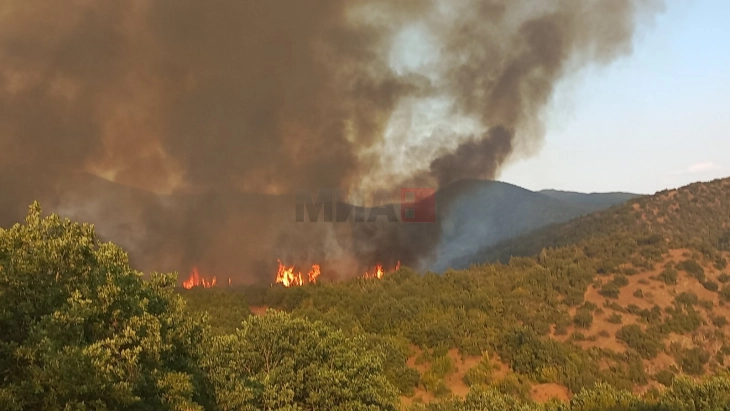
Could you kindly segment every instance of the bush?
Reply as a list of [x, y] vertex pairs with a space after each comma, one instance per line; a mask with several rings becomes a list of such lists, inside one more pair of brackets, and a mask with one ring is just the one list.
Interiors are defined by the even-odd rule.
[[724, 316], [713, 316], [711, 320], [714, 326], [721, 328], [727, 325], [728, 321], [726, 317]]
[[669, 370], [664, 369], [664, 370], [659, 371], [658, 373], [654, 375], [654, 379], [661, 384], [667, 387], [671, 387], [673, 381], [675, 377], [675, 374]]
[[434, 396], [437, 398], [444, 398], [450, 396], [452, 392], [451, 392], [450, 388], [447, 387], [444, 381], [439, 381], [434, 391]]
[[726, 273], [722, 273], [717, 278], [720, 283], [724, 284], [730, 282], [730, 275], [729, 275]]
[[650, 359], [656, 357], [663, 345], [661, 341], [656, 337], [643, 331], [640, 326], [633, 324], [622, 327], [616, 334], [617, 339], [624, 342], [631, 348], [637, 351], [643, 358]]
[[624, 275], [620, 274], [616, 274], [612, 282], [619, 288], [627, 286], [629, 282], [628, 278]]
[[498, 382], [496, 388], [500, 393], [513, 396], [520, 399], [527, 399], [529, 396], [531, 385], [524, 377], [516, 374], [510, 374]]
[[693, 277], [697, 279], [701, 282], [705, 282], [705, 271], [703, 267], [694, 259], [690, 259], [680, 263], [677, 265], [677, 269], [685, 271]]
[[622, 317], [621, 315], [617, 313], [613, 313], [607, 320], [609, 322], [615, 324], [621, 324], [622, 322]]
[[730, 285], [726, 285], [720, 290], [719, 295], [722, 301], [729, 302], [730, 302]]
[[719, 290], [719, 286], [718, 283], [715, 282], [710, 280], [708, 280], [703, 283], [703, 287], [708, 290], [713, 292], [717, 292]]
[[591, 327], [593, 320], [593, 316], [592, 312], [587, 309], [581, 309], [576, 312], [573, 320], [575, 325], [580, 328], [587, 329]]
[[691, 306], [697, 304], [699, 300], [696, 294], [695, 294], [691, 292], [682, 292], [675, 298], [675, 302], [679, 304], [687, 305]]
[[620, 289], [615, 283], [611, 282], [608, 283], [604, 285], [603, 285], [599, 292], [599, 294], [603, 296], [609, 298], [616, 299], [618, 298], [620, 293]]
[[489, 384], [492, 379], [492, 374], [494, 367], [487, 356], [483, 354], [481, 361], [474, 367], [468, 370], [467, 371], [462, 379], [465, 384], [470, 387]]
[[658, 277], [659, 279], [668, 285], [677, 285], [678, 273], [675, 269], [671, 268], [666, 268]]
[[704, 374], [704, 365], [710, 360], [710, 354], [700, 348], [695, 347], [691, 349], [683, 350], [680, 355], [680, 364], [683, 372], [692, 375], [700, 375]]
[[639, 298], [643, 298], [644, 296], [644, 294], [642, 290], [641, 289], [637, 289], [633, 294], [634, 297]]
[[432, 362], [430, 371], [439, 378], [443, 378], [453, 371], [454, 367], [453, 362], [450, 356], [445, 355], [437, 358]]

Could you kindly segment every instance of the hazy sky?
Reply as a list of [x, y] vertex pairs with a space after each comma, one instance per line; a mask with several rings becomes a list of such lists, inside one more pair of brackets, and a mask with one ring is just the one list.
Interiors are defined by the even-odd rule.
[[547, 134], [541, 150], [529, 159], [511, 162], [505, 169], [499, 179], [534, 190], [548, 188], [581, 191], [624, 191], [648, 193], [684, 185], [691, 182], [730, 176], [730, 0], [668, 0], [666, 10], [650, 25], [643, 25], [636, 38], [633, 54], [605, 67], [588, 69], [561, 85], [551, 108], [546, 114]]

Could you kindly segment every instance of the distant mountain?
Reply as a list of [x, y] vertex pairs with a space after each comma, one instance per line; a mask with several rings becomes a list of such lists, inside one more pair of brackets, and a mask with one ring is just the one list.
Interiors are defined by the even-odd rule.
[[507, 262], [511, 257], [532, 256], [549, 247], [560, 247], [577, 244], [595, 238], [611, 236], [617, 233], [638, 235], [642, 232], [661, 233], [671, 240], [675, 247], [691, 247], [698, 248], [704, 242], [716, 243], [721, 235], [730, 237], [729, 224], [726, 220], [728, 215], [727, 200], [730, 193], [730, 178], [703, 183], [697, 183], [675, 190], [666, 190], [653, 195], [633, 199], [622, 206], [590, 214], [562, 224], [553, 224], [517, 237], [511, 238], [489, 246], [485, 246], [465, 260], [473, 263], [498, 261]]
[[538, 193], [549, 196], [555, 199], [568, 202], [574, 204], [579, 204], [591, 207], [595, 207], [597, 210], [611, 207], [615, 205], [624, 203], [635, 198], [639, 197], [639, 195], [630, 193], [619, 192], [603, 193], [584, 193], [564, 191], [554, 190], [543, 190]]
[[565, 222], [580, 216], [611, 207], [639, 196], [626, 193], [600, 193], [588, 194], [548, 190], [539, 192], [535, 192], [510, 184], [502, 182], [471, 180], [464, 180], [445, 187], [437, 193], [437, 204], [446, 206], [446, 211], [439, 213], [441, 235], [435, 261], [429, 267], [432, 271], [439, 272], [449, 268], [467, 266], [476, 261], [474, 255], [477, 251], [511, 238], [519, 236], [548, 225]]

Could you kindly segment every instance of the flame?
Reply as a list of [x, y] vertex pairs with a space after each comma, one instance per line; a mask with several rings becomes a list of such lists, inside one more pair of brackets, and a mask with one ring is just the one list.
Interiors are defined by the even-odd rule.
[[200, 276], [199, 271], [197, 267], [193, 267], [189, 276], [188, 280], [184, 281], [181, 285], [186, 289], [191, 289], [194, 287], [210, 288], [217, 285], [217, 280], [215, 276], [208, 280]]
[[368, 279], [372, 279], [375, 278], [380, 279], [384, 276], [384, 272], [382, 266], [382, 264], [377, 264], [373, 273], [371, 274], [367, 272], [365, 273], [364, 278]]
[[310, 284], [316, 284], [317, 280], [321, 273], [320, 269], [320, 265], [316, 264], [312, 264], [312, 268], [308, 274], [308, 279]]
[[[294, 265], [288, 267], [283, 264], [281, 260], [278, 260], [278, 269], [275, 281], [276, 284], [280, 284], [287, 288], [292, 287], [296, 287], [305, 285], [304, 277], [300, 271], [295, 271], [296, 266]], [[311, 269], [308, 273], [306, 283], [311, 284], [316, 284], [321, 274], [321, 266], [318, 264], [313, 264]], [[386, 273], [382, 264], [377, 264], [372, 273], [366, 272], [364, 276], [365, 279], [382, 279]], [[398, 261], [393, 270], [388, 272], [393, 272], [399, 270], [401, 265], [400, 261]]]
[[[371, 273], [366, 272], [364, 276], [365, 279], [381, 279], [384, 277], [385, 273], [382, 264], [377, 264], [373, 272]], [[390, 272], [392, 272], [396, 271], [400, 269], [400, 261], [398, 261], [393, 271]]]
[[284, 266], [280, 259], [278, 260], [279, 266], [276, 278], [276, 283], [284, 285], [286, 287], [299, 286], [303, 285], [303, 281], [301, 272], [295, 275], [294, 271], [295, 265], [288, 268]]

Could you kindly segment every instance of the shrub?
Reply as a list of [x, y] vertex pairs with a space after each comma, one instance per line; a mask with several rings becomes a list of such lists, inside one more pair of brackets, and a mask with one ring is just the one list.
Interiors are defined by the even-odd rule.
[[622, 317], [621, 315], [617, 313], [613, 313], [607, 320], [609, 322], [615, 324], [621, 324], [622, 322]]
[[616, 338], [625, 343], [631, 348], [637, 351], [643, 358], [650, 359], [655, 357], [664, 344], [655, 336], [642, 331], [641, 327], [635, 324], [631, 324], [623, 327], [616, 333]]
[[644, 296], [644, 294], [642, 290], [641, 289], [637, 289], [633, 294], [634, 297], [639, 298], [643, 298]]
[[719, 293], [721, 300], [726, 302], [730, 302], [730, 285], [726, 285], [721, 289]]
[[450, 396], [452, 392], [451, 391], [446, 385], [443, 381], [439, 381], [434, 391], [434, 396], [437, 398], [442, 398]]
[[659, 279], [668, 285], [677, 285], [678, 273], [675, 269], [671, 268], [666, 268], [658, 277]]
[[696, 294], [695, 294], [691, 292], [683, 292], [675, 298], [675, 302], [679, 304], [688, 305], [695, 305], [697, 304], [699, 300]]
[[573, 320], [575, 325], [580, 328], [588, 329], [591, 327], [593, 320], [593, 316], [592, 312], [587, 309], [581, 309], [576, 312]]
[[690, 259], [680, 263], [677, 265], [677, 269], [685, 271], [693, 277], [697, 279], [702, 282], [706, 281], [705, 280], [705, 271], [703, 267], [694, 259]]
[[719, 328], [726, 326], [728, 323], [727, 317], [723, 316], [713, 316], [711, 320], [713, 324], [714, 325]]
[[704, 365], [710, 360], [710, 354], [700, 348], [696, 347], [691, 349], [683, 350], [680, 355], [680, 363], [682, 371], [692, 375], [700, 375], [704, 374]]
[[628, 278], [624, 275], [620, 274], [616, 274], [618, 275], [615, 275], [613, 280], [612, 282], [619, 288], [627, 286], [629, 282]]
[[717, 284], [716, 282], [709, 280], [708, 280], [703, 283], [703, 287], [708, 290], [713, 292], [717, 292], [719, 288], [718, 282]]
[[657, 374], [654, 375], [654, 379], [661, 384], [667, 387], [671, 387], [673, 381], [675, 376], [675, 374], [669, 370], [665, 369], [664, 370], [660, 370]]
[[608, 283], [601, 287], [599, 294], [603, 296], [609, 298], [616, 299], [618, 298], [620, 293], [620, 289], [615, 283], [611, 282]]
[[450, 356], [444, 355], [437, 358], [433, 361], [430, 369], [438, 378], [442, 378], [452, 372], [454, 368], [453, 362]]

